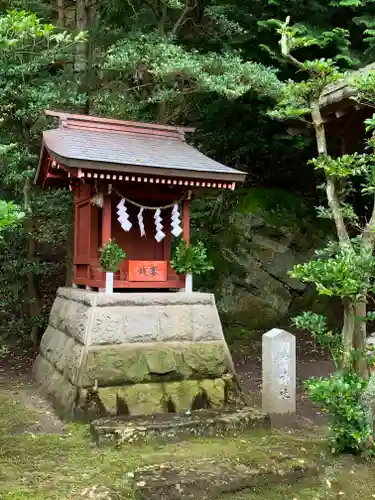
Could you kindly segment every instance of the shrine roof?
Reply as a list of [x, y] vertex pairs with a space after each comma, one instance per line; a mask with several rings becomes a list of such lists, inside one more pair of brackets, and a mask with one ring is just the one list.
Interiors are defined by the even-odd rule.
[[320, 104], [321, 108], [325, 108], [331, 105], [340, 103], [344, 100], [354, 98], [357, 93], [355, 86], [355, 81], [361, 77], [365, 77], [375, 70], [375, 62], [368, 65], [355, 71], [349, 71], [337, 82], [327, 86], [322, 93], [320, 100]]
[[[186, 142], [184, 133], [194, 130], [182, 127], [173, 127], [142, 123], [107, 119], [89, 116], [48, 112], [46, 113], [60, 118], [60, 127], [43, 132], [43, 147], [51, 156], [54, 160], [68, 167], [82, 170], [87, 169], [96, 171], [137, 173], [152, 175], [166, 175], [174, 177], [181, 177], [203, 179], [210, 178], [223, 181], [237, 181], [242, 182], [247, 174], [226, 166], [208, 157]], [[41, 169], [39, 165], [35, 180], [36, 184], [41, 181]]]

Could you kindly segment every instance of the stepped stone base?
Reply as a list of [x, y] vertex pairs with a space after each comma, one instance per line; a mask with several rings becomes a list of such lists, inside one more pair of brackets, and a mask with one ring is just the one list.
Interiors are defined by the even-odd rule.
[[198, 436], [209, 437], [218, 437], [232, 435], [245, 430], [257, 428], [270, 428], [269, 417], [256, 408], [244, 407], [243, 408], [219, 410], [199, 410], [186, 413], [166, 414], [159, 414], [150, 416], [134, 417], [114, 417], [110, 419], [101, 419], [91, 422], [90, 429], [94, 440], [99, 446], [106, 445], [119, 446], [129, 443], [142, 443], [155, 441], [160, 442], [174, 442]]
[[40, 353], [34, 364], [34, 373], [43, 393], [51, 399], [60, 413], [91, 419], [99, 416], [118, 415], [138, 415], [168, 412], [178, 412], [205, 407], [220, 408], [226, 403], [233, 373], [233, 363], [224, 338], [213, 295], [197, 293], [123, 293], [110, 295], [67, 288], [60, 288], [50, 314], [49, 323], [41, 342]]

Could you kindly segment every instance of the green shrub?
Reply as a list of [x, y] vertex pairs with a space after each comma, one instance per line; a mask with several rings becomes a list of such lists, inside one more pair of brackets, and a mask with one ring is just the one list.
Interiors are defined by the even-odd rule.
[[117, 272], [119, 267], [122, 261], [126, 256], [126, 254], [122, 248], [113, 240], [109, 240], [107, 244], [100, 248], [99, 250], [101, 254], [100, 261], [101, 270], [104, 272]]
[[175, 250], [171, 263], [172, 268], [179, 274], [187, 274], [191, 273], [195, 275], [201, 275], [209, 271], [214, 269], [213, 265], [208, 259], [207, 254], [207, 250], [202, 241], [200, 241], [193, 245], [188, 246], [186, 240], [181, 240], [178, 246]]
[[328, 378], [313, 378], [305, 382], [308, 394], [312, 402], [320, 406], [324, 412], [328, 414], [330, 419], [330, 429], [331, 433], [330, 442], [330, 448], [333, 453], [346, 452], [367, 457], [374, 455], [373, 430], [370, 425], [362, 402], [363, 392], [367, 385], [367, 382], [354, 373], [338, 372]]

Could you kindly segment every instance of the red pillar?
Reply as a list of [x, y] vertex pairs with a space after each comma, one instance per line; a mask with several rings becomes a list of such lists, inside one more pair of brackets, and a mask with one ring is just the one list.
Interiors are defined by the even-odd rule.
[[183, 234], [183, 238], [187, 243], [188, 246], [190, 243], [190, 201], [189, 199], [185, 199], [183, 205], [183, 231], [182, 236]]
[[108, 242], [111, 238], [111, 220], [112, 216], [111, 203], [111, 199], [110, 195], [106, 195], [105, 197], [104, 195], [104, 202], [102, 210], [102, 245], [104, 245], [108, 243]]

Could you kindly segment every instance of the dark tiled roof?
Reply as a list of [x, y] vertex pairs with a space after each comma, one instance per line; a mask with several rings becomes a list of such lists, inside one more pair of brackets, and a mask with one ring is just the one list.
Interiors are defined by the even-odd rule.
[[[218, 177], [237, 177], [239, 181], [244, 180], [245, 174], [239, 171], [221, 164], [209, 158], [182, 140], [174, 138], [166, 138], [137, 134], [67, 128], [62, 127], [44, 132], [44, 143], [51, 154], [55, 154], [64, 159], [89, 162], [123, 165], [132, 165], [152, 168], [207, 173], [218, 174]], [[72, 160], [70, 165], [74, 166]], [[81, 168], [85, 168], [82, 163]]]
[[375, 70], [375, 63], [372, 63], [356, 71], [352, 71], [347, 73], [342, 79], [335, 83], [326, 87], [320, 98], [320, 104], [322, 108], [324, 108], [332, 104], [334, 104], [355, 96], [357, 92], [353, 84], [358, 77], [365, 76]]

